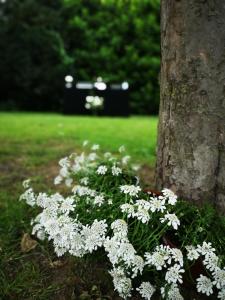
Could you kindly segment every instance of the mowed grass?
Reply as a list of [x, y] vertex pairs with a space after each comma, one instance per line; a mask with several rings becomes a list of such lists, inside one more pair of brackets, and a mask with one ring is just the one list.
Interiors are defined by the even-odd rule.
[[[141, 165], [153, 167], [155, 160], [155, 154], [157, 127], [157, 117], [104, 118], [90, 117], [66, 116], [54, 114], [10, 113], [0, 113], [0, 299], [79, 299], [83, 292], [91, 295], [94, 286], [99, 299], [108, 299], [104, 295], [116, 299], [112, 291], [111, 281], [99, 265], [94, 267], [98, 268], [99, 277], [90, 271], [90, 262], [78, 262], [66, 257], [59, 260], [54, 254], [47, 242], [40, 243], [31, 251], [26, 253], [21, 251], [21, 239], [24, 233], [31, 233], [30, 220], [36, 213], [18, 200], [22, 190], [21, 182], [26, 178], [31, 177], [35, 183], [35, 187], [40, 191], [52, 191], [54, 187], [52, 181], [58, 170], [57, 161], [72, 152], [80, 152], [83, 140], [88, 140], [92, 143], [100, 144], [102, 151], [115, 152], [120, 145], [125, 145], [134, 162], [140, 163]], [[84, 299], [93, 299], [97, 296], [92, 296]]]

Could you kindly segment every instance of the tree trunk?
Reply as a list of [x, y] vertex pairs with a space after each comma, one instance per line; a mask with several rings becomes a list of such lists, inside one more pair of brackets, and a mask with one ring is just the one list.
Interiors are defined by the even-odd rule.
[[225, 211], [225, 1], [221, 0], [161, 0], [161, 46], [162, 56], [160, 84], [161, 88], [161, 95], [156, 173], [156, 182], [157, 188], [167, 187], [173, 189], [181, 198], [201, 203], [208, 200]]

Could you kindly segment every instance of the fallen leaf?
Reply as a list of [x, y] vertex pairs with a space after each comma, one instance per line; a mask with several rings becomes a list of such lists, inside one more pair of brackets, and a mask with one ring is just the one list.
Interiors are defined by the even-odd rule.
[[37, 241], [32, 239], [31, 237], [28, 233], [24, 233], [24, 234], [21, 240], [21, 251], [25, 253], [26, 253], [30, 251], [36, 247], [38, 243]]
[[56, 268], [64, 266], [66, 263], [65, 261], [59, 260], [55, 260], [57, 261], [50, 262], [50, 267], [52, 268]]

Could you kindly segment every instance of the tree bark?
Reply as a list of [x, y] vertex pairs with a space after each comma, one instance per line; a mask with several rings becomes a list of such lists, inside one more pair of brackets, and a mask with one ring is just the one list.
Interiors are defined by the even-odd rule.
[[156, 184], [157, 188], [167, 187], [171, 189], [184, 199], [191, 200], [201, 204], [206, 201], [212, 202], [225, 212], [225, 1], [221, 0], [161, 0], [161, 50], [162, 56], [160, 81], [161, 95], [158, 135], [156, 174]]

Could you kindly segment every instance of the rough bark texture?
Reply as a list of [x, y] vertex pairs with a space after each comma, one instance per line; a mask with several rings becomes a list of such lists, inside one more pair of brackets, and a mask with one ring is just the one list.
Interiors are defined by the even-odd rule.
[[161, 96], [159, 130], [156, 173], [156, 184], [158, 188], [166, 187], [170, 188], [183, 198], [201, 203], [208, 200], [216, 204], [225, 212], [225, 0], [162, 0], [161, 7], [161, 49], [162, 53], [161, 74]]

